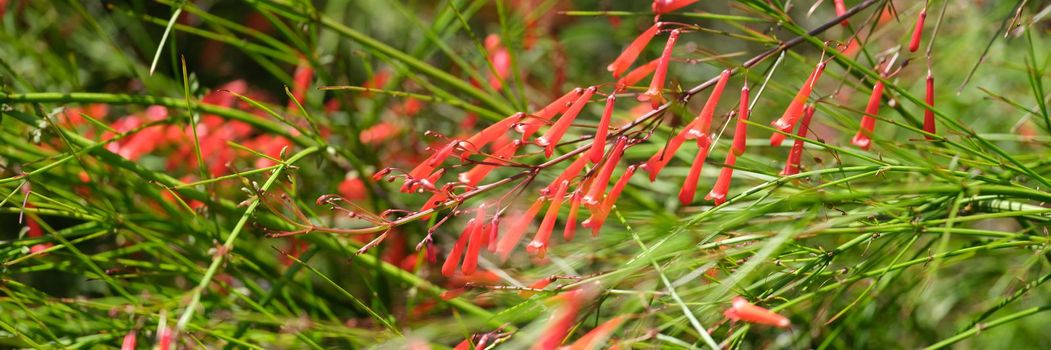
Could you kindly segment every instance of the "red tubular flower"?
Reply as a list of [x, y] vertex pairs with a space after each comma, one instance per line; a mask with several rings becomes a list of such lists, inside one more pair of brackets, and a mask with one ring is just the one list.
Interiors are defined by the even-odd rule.
[[549, 186], [540, 191], [543, 196], [551, 193], [557, 189], [558, 184], [560, 184], [562, 180], [570, 180], [579, 174], [588, 162], [587, 157], [580, 157], [569, 165]]
[[614, 93], [624, 91], [628, 87], [636, 84], [646, 77], [652, 74], [655, 70], [659, 63], [659, 59], [655, 59], [634, 69], [623, 77], [619, 79], [615, 85], [615, 89]]
[[516, 217], [508, 231], [500, 239], [495, 252], [503, 259], [506, 260], [510, 253], [518, 243], [542, 207], [544, 202], [542, 197], [534, 201], [527, 211]]
[[314, 71], [309, 62], [305, 57], [300, 57], [299, 62], [293, 74], [293, 85], [290, 90], [295, 101], [289, 101], [286, 107], [290, 110], [298, 110], [296, 103], [297, 100], [300, 105], [304, 104], [309, 85], [314, 75]]
[[731, 72], [730, 70], [723, 70], [720, 77], [708, 98], [697, 118], [697, 122], [692, 123], [686, 135], [687, 139], [699, 138], [702, 137], [710, 140], [709, 132], [715, 110], [721, 97], [721, 95], [729, 79]]
[[[436, 207], [449, 199], [449, 196], [447, 192], [443, 190], [435, 192], [424, 204], [417, 212], [421, 212], [429, 210]], [[421, 219], [427, 220], [430, 216], [428, 215]]]
[[666, 14], [672, 12], [689, 5], [694, 3], [699, 0], [654, 0], [652, 4], [652, 10], [656, 15]]
[[926, 7], [919, 13], [915, 27], [908, 47], [910, 52], [914, 52], [918, 50], [921, 41], [924, 24], [927, 14]]
[[751, 323], [775, 326], [782, 328], [786, 328], [791, 325], [790, 321], [785, 317], [769, 310], [750, 303], [745, 299], [741, 297], [735, 297], [732, 302], [732, 306], [724, 311], [724, 316], [729, 319], [735, 321], [743, 321]]
[[558, 114], [567, 110], [572, 103], [582, 94], [584, 90], [578, 87], [565, 94], [529, 117], [536, 120], [530, 120], [521, 124], [521, 129], [519, 130], [522, 134], [521, 140], [525, 141], [544, 125], [549, 120]]
[[572, 194], [570, 202], [570, 211], [568, 215], [563, 236], [566, 241], [571, 241], [575, 235], [576, 225], [579, 209], [583, 196], [581, 191], [579, 189]]
[[655, 181], [657, 175], [670, 161], [674, 156], [675, 153], [686, 140], [686, 135], [692, 128], [692, 124], [698, 122], [695, 118], [691, 123], [687, 125], [677, 134], [670, 139], [667, 145], [652, 156], [645, 164], [645, 170], [649, 173], [649, 177], [651, 182]]
[[603, 158], [606, 139], [609, 129], [610, 120], [614, 107], [616, 99], [615, 94], [610, 94], [607, 98], [604, 112], [599, 124], [589, 153], [587, 158], [593, 163], [599, 163]]
[[611, 154], [595, 178], [583, 199], [583, 203], [589, 206], [597, 205], [600, 202], [614, 170], [618, 164], [621, 156], [622, 156], [627, 145], [627, 138], [622, 136], [618, 138], [617, 142], [611, 151]]
[[455, 148], [461, 141], [453, 140], [423, 161], [408, 173], [405, 184], [401, 188], [401, 192], [410, 193], [418, 189], [418, 181], [430, 177], [434, 170], [446, 160], [453, 152]]
[[380, 122], [360, 132], [359, 138], [363, 144], [373, 145], [378, 144], [395, 136], [400, 130], [396, 125], [388, 122]]
[[790, 151], [785, 167], [780, 174], [784, 176], [798, 174], [800, 169], [801, 158], [805, 142], [800, 138], [805, 138], [807, 135], [809, 124], [815, 111], [815, 107], [812, 105], [808, 105], [805, 110], [805, 116], [804, 116], [797, 134], [799, 137], [795, 141]]
[[[470, 232], [469, 241], [461, 270], [464, 275], [467, 276], [473, 275], [477, 268], [477, 260], [482, 248], [486, 243], [487, 235], [485, 216], [486, 212], [485, 203], [478, 206], [476, 216], [473, 220], [475, 223]], [[467, 234], [466, 229], [464, 234]]]
[[495, 252], [497, 248], [498, 237], [499, 231], [499, 211], [491, 220], [487, 228], [487, 235], [486, 239], [487, 243], [487, 249], [491, 252]]
[[852, 139], [853, 144], [864, 150], [868, 150], [871, 144], [871, 136], [873, 132], [876, 121], [874, 117], [878, 114], [884, 85], [882, 81], [878, 81], [874, 86], [867, 105], [866, 110], [861, 123], [861, 127], [856, 135]]
[[123, 339], [122, 343], [121, 350], [135, 350], [137, 341], [137, 337], [134, 330], [130, 330]]
[[589, 101], [591, 97], [596, 91], [598, 87], [592, 86], [585, 90], [562, 115], [551, 127], [544, 135], [536, 139], [537, 144], [545, 148], [545, 154], [548, 158], [553, 154], [554, 148], [579, 114], [583, 108]]
[[698, 181], [709, 151], [709, 141], [705, 138], [700, 138], [698, 141], [699, 150], [692, 164], [689, 172], [679, 192], [679, 200], [682, 205], [687, 205], [691, 203], [697, 190]]
[[[779, 119], [772, 123], [772, 126], [784, 133], [791, 133], [797, 122], [803, 113], [803, 107], [810, 95], [813, 87], [825, 68], [825, 62], [820, 62], [815, 69], [790, 103], [790, 105]], [[780, 146], [783, 141], [786, 137], [784, 134], [775, 132], [771, 136], [771, 146]]]
[[493, 124], [459, 143], [463, 151], [460, 156], [461, 160], [465, 160], [471, 155], [480, 151], [486, 145], [493, 142], [513, 128], [516, 123], [523, 119], [525, 113], [516, 113], [498, 122]]
[[665, 47], [660, 58], [649, 88], [646, 92], [638, 97], [638, 101], [650, 101], [652, 106], [656, 108], [660, 105], [662, 101], [661, 97], [672, 52], [680, 33], [679, 28], [671, 31]]
[[476, 165], [468, 171], [458, 175], [458, 180], [463, 183], [471, 186], [475, 186], [479, 183], [493, 170], [497, 168], [499, 163], [504, 162], [511, 159], [521, 144], [519, 140], [516, 140], [503, 146], [494, 153], [492, 159], [485, 160], [485, 163]]
[[[935, 118], [935, 114], [931, 108], [926, 108], [924, 116], [923, 129], [926, 133], [934, 134], [936, 133]], [[932, 107], [933, 107], [935, 102], [934, 97], [934, 79], [930, 70], [928, 70], [928, 74], [926, 80], [926, 103]], [[930, 135], [925, 135], [925, 139], [932, 140], [935, 138]]]
[[[836, 15], [838, 17], [845, 15], [847, 11], [846, 7], [843, 0], [833, 0], [834, 3]], [[848, 20], [845, 19], [839, 23], [843, 26], [848, 26], [849, 24]]]
[[628, 182], [633, 175], [637, 168], [634, 164], [626, 168], [625, 172], [618, 180], [609, 194], [603, 201], [601, 205], [592, 208], [592, 215], [581, 225], [592, 229], [592, 236], [597, 237], [600, 230], [618, 198]]
[[746, 122], [749, 116], [749, 96], [750, 90], [746, 84], [741, 91], [741, 98], [738, 113], [738, 118], [735, 129], [731, 151], [734, 155], [739, 156], [743, 154], [746, 148], [747, 130], [747, 124]]
[[164, 327], [158, 330], [158, 339], [156, 349], [161, 350], [167, 350], [171, 347], [171, 343], [173, 339], [173, 332], [169, 327]]
[[607, 68], [612, 73], [614, 78], [618, 78], [625, 71], [635, 62], [640, 53], [644, 50], [647, 45], [657, 33], [663, 23], [657, 22], [648, 29], [639, 35]]
[[479, 224], [473, 218], [467, 224], [463, 231], [444, 262], [441, 271], [443, 276], [452, 276], [455, 272], [458, 265], [459, 265], [470, 235]]
[[605, 344], [607, 340], [621, 325], [627, 318], [625, 315], [619, 315], [605, 322], [586, 334], [570, 345], [568, 350], [586, 350], [599, 349]]
[[545, 255], [550, 237], [558, 216], [562, 202], [567, 190], [569, 184], [569, 180], [563, 180], [559, 185], [557, 190], [551, 198], [551, 202], [542, 222], [533, 240], [527, 247], [528, 252], [536, 254], [541, 258]]
[[706, 195], [705, 200], [711, 200], [718, 206], [725, 202], [727, 197], [729, 187], [731, 183], [733, 171], [734, 170], [732, 166], [735, 164], [736, 156], [732, 151], [727, 154], [723, 169], [722, 168], [714, 186], [712, 190]]
[[585, 301], [589, 299], [593, 293], [580, 289], [576, 289], [559, 295], [553, 298], [560, 301], [561, 304], [551, 317], [548, 323], [549, 326], [544, 330], [536, 341], [531, 349], [536, 350], [548, 350], [557, 348], [573, 326], [579, 311]]
[[502, 45], [499, 35], [491, 34], [485, 38], [485, 46], [488, 53], [488, 57], [495, 73], [495, 75], [491, 72], [488, 80], [490, 85], [493, 89], [498, 90], [503, 87], [503, 83], [510, 75], [511, 65], [510, 54], [507, 48]]

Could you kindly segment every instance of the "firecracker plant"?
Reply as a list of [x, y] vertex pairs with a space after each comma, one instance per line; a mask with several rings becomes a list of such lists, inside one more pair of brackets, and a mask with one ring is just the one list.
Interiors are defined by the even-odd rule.
[[1033, 348], [1045, 345], [1048, 310], [1050, 192], [1047, 74], [1051, 4], [1041, 1], [769, 0], [697, 1], [442, 0], [433, 2], [257, 0], [238, 2], [147, 0], [118, 2], [0, 0], [0, 283], [0, 346], [15, 348], [373, 348], [389, 349], [909, 348]]

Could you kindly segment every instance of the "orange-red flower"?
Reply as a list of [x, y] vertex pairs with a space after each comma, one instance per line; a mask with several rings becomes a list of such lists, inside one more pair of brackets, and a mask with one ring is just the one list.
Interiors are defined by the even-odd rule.
[[[825, 62], [821, 60], [790, 103], [788, 107], [781, 117], [771, 124], [773, 127], [784, 133], [791, 133], [797, 122], [803, 113], [803, 107], [810, 95], [814, 85], [821, 75], [825, 67]], [[786, 137], [784, 134], [775, 132], [771, 136], [771, 146], [780, 146], [783, 141]]]
[[565, 94], [533, 114], [527, 116], [531, 119], [522, 122], [519, 126], [523, 141], [527, 140], [538, 130], [557, 114], [562, 113], [567, 110], [572, 103], [582, 94], [584, 90], [578, 87]]
[[553, 154], [554, 149], [583, 108], [590, 100], [591, 96], [596, 92], [597, 87], [593, 86], [584, 91], [552, 126], [544, 135], [536, 139], [537, 145], [544, 147], [546, 156], [549, 157]]
[[921, 41], [922, 35], [925, 19], [927, 15], [927, 9], [925, 8], [919, 13], [915, 27], [908, 47], [910, 52], [914, 52], [918, 50]]
[[654, 0], [651, 7], [653, 12], [658, 15], [662, 14], [666, 14], [672, 12], [689, 5], [700, 0]]
[[698, 138], [698, 145], [699, 149], [692, 164], [688, 174], [681, 188], [678, 196], [681, 204], [686, 205], [692, 203], [694, 196], [696, 192], [700, 175], [703, 169], [704, 164], [710, 149], [710, 143], [706, 137]]
[[550, 237], [557, 219], [565, 195], [569, 184], [569, 180], [563, 180], [558, 186], [558, 188], [551, 198], [551, 203], [533, 240], [527, 247], [527, 251], [536, 254], [542, 258], [545, 254], [548, 246]]
[[802, 120], [801, 125], [797, 133], [799, 137], [795, 141], [790, 151], [785, 167], [780, 174], [783, 175], [793, 175], [799, 173], [802, 153], [805, 142], [801, 139], [806, 137], [811, 119], [812, 119], [815, 109], [813, 105], [808, 105], [805, 110], [805, 115]]
[[[936, 134], [935, 115], [931, 108], [925, 108], [924, 120], [923, 125], [923, 130], [928, 133], [932, 134]], [[933, 107], [935, 102], [934, 95], [934, 79], [930, 70], [928, 68], [928, 72], [926, 80], [926, 103], [932, 107]], [[932, 140], [935, 138], [930, 135], [925, 135], [925, 139]]]
[[727, 69], [722, 72], [708, 99], [704, 105], [701, 111], [696, 118], [696, 122], [690, 124], [690, 127], [686, 134], [687, 139], [700, 138], [704, 138], [710, 141], [711, 139], [709, 134], [715, 109], [716, 108], [730, 76], [731, 71]]
[[537, 214], [543, 206], [544, 200], [542, 197], [535, 200], [533, 204], [523, 213], [519, 215], [514, 219], [510, 228], [500, 239], [498, 243], [495, 252], [505, 261], [511, 252], [521, 239]]
[[671, 30], [669, 37], [663, 50], [648, 90], [643, 94], [637, 97], [639, 101], [649, 101], [654, 108], [658, 107], [662, 102], [662, 93], [672, 52], [676, 42], [681, 32], [679, 29]]
[[618, 164], [621, 157], [627, 145], [627, 138], [622, 136], [618, 138], [617, 142], [611, 151], [611, 155], [606, 161], [592, 182], [590, 187], [583, 198], [583, 203], [589, 206], [595, 206], [600, 202], [614, 170]]
[[724, 316], [729, 319], [735, 321], [742, 321], [756, 324], [769, 325], [784, 328], [788, 328], [791, 324], [790, 320], [776, 313], [764, 308], [752, 304], [742, 297], [735, 297], [732, 302], [732, 306], [724, 311]]
[[882, 81], [877, 81], [874, 86], [863, 117], [862, 118], [861, 127], [852, 140], [853, 144], [864, 150], [868, 150], [871, 145], [871, 136], [874, 130], [876, 119], [874, 118], [878, 113], [881, 101], [884, 85]]
[[607, 68], [612, 73], [614, 78], [618, 78], [625, 71], [634, 63], [641, 52], [658, 32], [662, 24], [658, 22], [653, 25], [648, 29], [639, 35]]
[[623, 77], [619, 79], [615, 85], [615, 92], [619, 92], [623, 91], [629, 87], [634, 85], [653, 73], [659, 64], [659, 59], [655, 59], [634, 69]]
[[607, 135], [609, 131], [609, 126], [616, 99], [616, 94], [610, 94], [607, 98], [604, 112], [601, 118], [590, 150], [587, 157], [592, 163], [599, 163], [603, 158]]

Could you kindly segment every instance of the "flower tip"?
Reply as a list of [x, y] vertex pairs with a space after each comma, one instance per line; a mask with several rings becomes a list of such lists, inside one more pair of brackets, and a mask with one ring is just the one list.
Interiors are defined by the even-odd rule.
[[853, 137], [851, 143], [863, 150], [868, 150], [871, 145], [871, 140], [868, 136], [864, 136], [860, 131], [858, 134]]

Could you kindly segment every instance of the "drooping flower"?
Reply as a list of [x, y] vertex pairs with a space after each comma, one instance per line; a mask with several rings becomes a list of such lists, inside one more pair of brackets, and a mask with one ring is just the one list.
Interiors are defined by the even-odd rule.
[[500, 90], [503, 86], [504, 81], [510, 76], [511, 70], [511, 64], [510, 53], [506, 47], [502, 44], [499, 36], [495, 34], [489, 34], [485, 39], [485, 47], [488, 53], [488, 58], [494, 72], [490, 72], [488, 80], [491, 87], [495, 90]]
[[485, 146], [495, 141], [500, 137], [504, 135], [513, 128], [515, 124], [521, 121], [524, 117], [524, 113], [517, 113], [503, 119], [498, 122], [493, 124], [479, 132], [469, 137], [460, 143], [460, 147], [464, 150], [460, 155], [461, 160], [465, 160], [471, 155], [480, 151]]
[[[833, 0], [834, 5], [837, 18], [846, 14], [847, 10], [843, 0]], [[844, 19], [839, 23], [843, 26], [848, 26], [849, 24], [848, 20]]]
[[654, 182], [658, 174], [670, 161], [674, 156], [676, 152], [686, 140], [686, 135], [692, 128], [692, 124], [698, 121], [695, 119], [674, 136], [668, 141], [669, 142], [646, 161], [645, 169], [649, 174], [650, 182]]
[[122, 341], [121, 350], [135, 350], [137, 341], [137, 337], [134, 329], [128, 331]]
[[314, 76], [314, 71], [309, 62], [306, 58], [301, 56], [293, 75], [293, 85], [291, 89], [292, 96], [294, 100], [290, 100], [287, 105], [288, 110], [299, 110], [297, 105], [304, 105], [306, 94], [309, 88], [310, 83]]
[[805, 109], [805, 115], [802, 120], [800, 127], [797, 133], [799, 137], [795, 141], [790, 151], [784, 169], [779, 173], [783, 176], [798, 174], [800, 169], [800, 165], [803, 149], [805, 142], [801, 139], [807, 136], [809, 125], [815, 111], [815, 107], [812, 105], [808, 105]]
[[692, 164], [688, 174], [681, 188], [678, 196], [681, 204], [686, 205], [692, 203], [694, 196], [696, 192], [700, 175], [703, 169], [704, 164], [710, 149], [710, 143], [705, 136], [705, 138], [699, 138], [697, 143], [699, 148], [698, 152]]
[[724, 165], [711, 191], [706, 195], [705, 200], [711, 200], [718, 206], [725, 202], [731, 182], [736, 159], [736, 155], [731, 151], [727, 155]]
[[925, 8], [919, 13], [915, 27], [908, 47], [910, 52], [914, 52], [918, 50], [922, 37], [925, 19], [927, 15], [927, 9]]
[[611, 151], [611, 155], [607, 159], [591, 184], [583, 199], [583, 203], [589, 206], [595, 206], [600, 202], [614, 170], [617, 166], [622, 155], [627, 145], [627, 138], [622, 136], [618, 138], [617, 142]]
[[619, 78], [623, 72], [627, 70], [636, 60], [641, 53], [659, 30], [662, 24], [658, 21], [637, 37], [607, 68], [612, 73], [614, 78]]
[[596, 92], [597, 87], [593, 86], [585, 90], [563, 114], [551, 127], [544, 135], [536, 139], [537, 145], [544, 147], [545, 155], [549, 158], [553, 153], [554, 149], [583, 108], [590, 100], [591, 96]]
[[[738, 113], [738, 120], [735, 127], [734, 137], [732, 146], [727, 155], [722, 168], [714, 186], [705, 198], [707, 200], [712, 200], [716, 205], [720, 205], [725, 202], [732, 179], [736, 157], [744, 152], [746, 145], [747, 130], [747, 125], [746, 121], [749, 115], [749, 87], [743, 86], [741, 93], [741, 98]], [[808, 122], [805, 119], [804, 124]]]
[[625, 315], [618, 315], [596, 327], [591, 331], [586, 334], [570, 345], [568, 350], [591, 350], [601, 348], [612, 334], [620, 327], [627, 318]]
[[876, 121], [875, 116], [878, 115], [884, 85], [882, 81], [877, 81], [874, 86], [864, 114], [862, 118], [861, 126], [859, 130], [852, 140], [853, 144], [864, 150], [868, 150], [871, 145], [871, 136], [873, 132]]
[[655, 109], [662, 103], [662, 93], [672, 52], [676, 42], [681, 32], [679, 29], [671, 30], [669, 37], [663, 50], [648, 90], [643, 94], [638, 96], [638, 100], [644, 102], [648, 100]]
[[700, 0], [654, 0], [651, 7], [653, 12], [658, 15], [670, 13], [689, 5]]
[[[935, 115], [932, 108], [925, 108], [923, 127], [924, 131], [931, 134], [936, 134]], [[933, 107], [935, 103], [934, 94], [934, 78], [929, 68], [926, 80], [926, 97], [925, 101], [929, 106]], [[932, 140], [935, 138], [930, 135], [925, 135], [925, 139]]]
[[570, 210], [567, 218], [563, 236], [566, 241], [571, 241], [575, 235], [578, 214], [583, 195], [579, 189], [572, 194], [570, 202]]
[[755, 305], [749, 302], [745, 299], [741, 297], [735, 297], [732, 302], [732, 306], [724, 311], [724, 316], [733, 321], [742, 321], [757, 324], [768, 325], [783, 328], [788, 328], [791, 324], [789, 319], [769, 310]]
[[555, 349], [559, 346], [574, 324], [579, 311], [585, 302], [593, 296], [594, 291], [585, 289], [576, 289], [566, 292], [552, 298], [558, 302], [559, 306], [556, 310], [550, 317], [548, 325], [542, 332], [539, 337], [535, 342], [531, 349], [536, 350], [546, 350]]
[[574, 178], [582, 171], [589, 161], [587, 157], [580, 157], [572, 162], [550, 185], [540, 191], [542, 195], [546, 195], [555, 191], [562, 180], [570, 180]]
[[585, 227], [591, 228], [593, 237], [597, 237], [600, 230], [621, 193], [636, 170], [637, 166], [631, 164], [625, 171], [614, 186], [610, 192], [599, 206], [592, 207], [592, 215], [581, 224]]
[[578, 87], [565, 94], [533, 114], [526, 116], [529, 118], [519, 125], [519, 131], [522, 133], [521, 140], [526, 141], [538, 130], [557, 114], [565, 112], [573, 102], [582, 94], [584, 90]]
[[714, 113], [722, 94], [729, 79], [731, 72], [729, 69], [722, 71], [717, 82], [697, 118], [697, 122], [691, 123], [686, 135], [687, 139], [702, 138], [711, 139], [709, 133]]
[[[803, 107], [810, 95], [814, 85], [821, 75], [825, 67], [825, 62], [821, 60], [790, 103], [788, 107], [781, 117], [771, 124], [772, 126], [783, 133], [791, 133], [797, 122], [803, 113]], [[780, 146], [783, 141], [786, 137], [784, 134], [775, 132], [771, 136], [771, 146]]]
[[523, 213], [517, 216], [513, 221], [509, 229], [500, 239], [495, 252], [505, 261], [511, 252], [521, 239], [532, 222], [542, 207], [544, 202], [543, 197], [540, 197]]
[[555, 224], [569, 184], [569, 180], [563, 180], [558, 186], [558, 188], [551, 198], [551, 203], [533, 240], [527, 247], [528, 252], [536, 254], [542, 258], [545, 254], [547, 249], [549, 240]]
[[484, 163], [478, 164], [471, 168], [469, 171], [459, 174], [458, 179], [461, 182], [470, 186], [476, 186], [492, 171], [498, 167], [500, 163], [505, 162], [511, 159], [521, 144], [519, 140], [516, 140], [503, 146], [494, 152], [490, 158], [485, 160]]
[[476, 270], [478, 258], [482, 248], [487, 242], [488, 234], [485, 223], [486, 208], [484, 203], [477, 208], [476, 216], [473, 220], [475, 223], [471, 230], [467, 249], [461, 269], [462, 273], [467, 276], [473, 275]]
[[469, 239], [470, 234], [474, 231], [475, 227], [479, 225], [473, 218], [467, 224], [460, 236], [450, 251], [441, 269], [442, 275], [447, 276], [452, 276], [460, 264], [460, 262]]
[[741, 98], [738, 110], [738, 119], [735, 128], [731, 152], [738, 156], [742, 155], [746, 149], [747, 137], [747, 122], [750, 112], [749, 105], [749, 96], [750, 90], [746, 84], [741, 91]]
[[634, 69], [623, 77], [619, 79], [615, 85], [615, 93], [626, 90], [628, 87], [633, 86], [654, 72], [659, 63], [659, 59], [655, 59]]
[[616, 99], [616, 94], [610, 94], [607, 98], [604, 112], [601, 118], [587, 158], [589, 159], [591, 163], [599, 163], [603, 158], [607, 135], [609, 131], [609, 126]]

